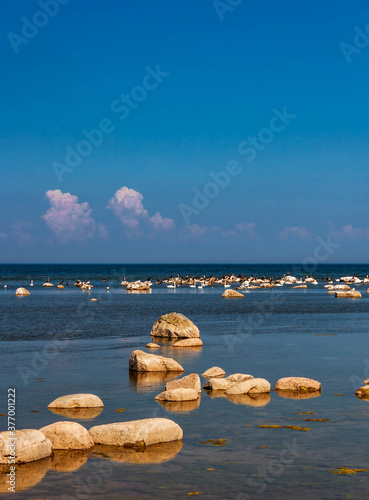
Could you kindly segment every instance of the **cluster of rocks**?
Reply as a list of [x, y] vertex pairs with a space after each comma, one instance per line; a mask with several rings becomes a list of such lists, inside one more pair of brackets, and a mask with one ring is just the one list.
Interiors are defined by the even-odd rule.
[[[172, 420], [164, 418], [149, 418], [133, 421], [112, 423], [103, 425], [93, 426], [89, 430], [77, 422], [69, 421], [59, 421], [38, 429], [27, 429], [10, 432], [0, 432], [0, 467], [8, 463], [10, 457], [14, 458], [14, 464], [24, 464], [44, 459], [52, 456], [56, 451], [63, 450], [88, 451], [94, 447], [94, 453], [99, 453], [99, 448], [95, 449], [97, 445], [101, 446], [120, 447], [131, 449], [138, 448], [142, 451], [148, 447], [182, 440], [183, 432], [180, 426]], [[48, 405], [49, 409], [62, 408], [68, 409], [93, 408], [100, 408], [104, 406], [100, 398], [92, 394], [74, 394], [59, 397]], [[111, 455], [119, 456], [122, 461], [132, 461], [120, 450], [116, 451], [112, 450]], [[164, 457], [168, 456], [168, 459], [181, 448], [181, 444], [164, 453]], [[155, 448], [154, 453], [155, 462], [160, 461], [164, 450]]]

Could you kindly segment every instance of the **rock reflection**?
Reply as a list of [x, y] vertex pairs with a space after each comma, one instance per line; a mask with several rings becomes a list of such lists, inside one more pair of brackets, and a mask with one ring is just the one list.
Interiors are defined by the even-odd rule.
[[152, 445], [144, 448], [128, 448], [116, 446], [96, 445], [92, 448], [91, 453], [99, 457], [111, 460], [115, 462], [123, 463], [142, 464], [160, 464], [172, 460], [180, 451], [183, 445], [182, 441], [174, 441], [172, 442], [164, 443]]
[[186, 413], [190, 412], [195, 409], [199, 408], [201, 400], [200, 396], [197, 400], [191, 401], [180, 401], [176, 402], [172, 401], [157, 401], [165, 410], [175, 412], [179, 412]]
[[265, 406], [270, 403], [271, 398], [270, 393], [263, 393], [261, 394], [255, 394], [251, 395], [247, 394], [241, 394], [227, 395], [227, 399], [234, 404], [251, 406], [256, 407], [261, 407]]
[[204, 389], [206, 393], [209, 397], [213, 399], [216, 398], [227, 398], [227, 396], [225, 393], [225, 391], [220, 391], [222, 390], [216, 391]]
[[278, 390], [276, 389], [275, 391], [278, 396], [286, 398], [295, 399], [306, 399], [315, 398], [321, 396], [321, 392], [319, 391], [307, 392], [300, 393], [302, 392], [297, 392], [285, 390]]
[[362, 396], [362, 395], [355, 394], [356, 397], [361, 400], [368, 401], [369, 403], [369, 396], [367, 395]]
[[103, 407], [94, 407], [92, 408], [47, 408], [53, 413], [65, 417], [69, 419], [87, 420], [91, 420], [95, 418], [100, 415], [103, 410]]
[[51, 465], [51, 469], [56, 470], [60, 472], [71, 472], [77, 470], [81, 467], [87, 462], [90, 451], [88, 450], [55, 450], [52, 459]]
[[[18, 492], [26, 490], [38, 484], [44, 477], [51, 464], [51, 458], [47, 456], [47, 458], [24, 464], [16, 464], [15, 475], [15, 491]], [[10, 477], [6, 475], [9, 473], [9, 465], [0, 465], [0, 493], [9, 492], [8, 489], [9, 485], [7, 482]]]
[[129, 378], [131, 387], [137, 392], [146, 392], [151, 391], [157, 389], [161, 389], [164, 383], [168, 381], [176, 378], [181, 375], [181, 373], [173, 372], [136, 372], [129, 370]]

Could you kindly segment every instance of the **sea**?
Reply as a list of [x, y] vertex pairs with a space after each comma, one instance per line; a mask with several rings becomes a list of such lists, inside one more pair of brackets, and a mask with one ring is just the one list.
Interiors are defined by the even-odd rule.
[[[354, 286], [363, 296], [359, 299], [335, 298], [324, 287], [328, 280], [356, 274], [361, 279], [369, 274], [369, 264], [300, 266], [295, 264], [271, 265], [226, 264], [208, 265], [82, 265], [0, 265], [0, 432], [8, 429], [8, 389], [15, 389], [15, 424], [17, 429], [37, 429], [57, 421], [75, 421], [88, 428], [96, 425], [156, 417], [172, 419], [183, 428], [183, 441], [140, 449], [123, 449], [112, 447], [95, 447], [88, 451], [56, 451], [52, 457], [16, 466], [16, 493], [8, 492], [6, 465], [0, 468], [0, 498], [31, 499], [184, 499], [194, 495], [204, 499], [246, 500], [251, 499], [369, 499], [369, 401], [355, 396], [355, 392], [369, 376], [369, 295], [365, 283]], [[227, 374], [243, 373], [267, 379], [273, 388], [278, 378], [290, 376], [308, 377], [322, 382], [322, 394], [295, 398], [283, 397], [272, 390], [270, 395], [227, 397], [222, 392], [203, 393], [196, 403], [160, 404], [154, 398], [176, 374], [136, 374], [128, 371], [128, 359], [133, 350], [146, 348], [153, 323], [162, 315], [170, 312], [183, 313], [197, 325], [204, 344], [202, 348], [173, 348], [171, 342], [162, 342], [153, 353], [174, 358], [184, 367], [184, 374], [203, 372], [213, 366], [220, 366]], [[227, 274], [277, 278], [289, 273], [297, 277], [314, 276], [319, 284], [296, 290], [290, 286], [245, 290], [243, 300], [222, 299], [223, 286], [196, 288], [184, 286], [173, 289], [155, 282], [173, 276], [223, 276]], [[59, 396], [74, 393], [94, 393], [104, 401], [104, 409], [75, 412], [48, 410], [47, 405]], [[149, 279], [154, 283], [150, 293], [129, 293], [120, 284], [123, 279], [130, 281]], [[72, 286], [77, 279], [90, 282], [94, 287], [90, 292]], [[55, 285], [70, 282], [64, 289], [42, 287], [47, 278]], [[31, 296], [15, 297], [17, 287], [27, 287]]]

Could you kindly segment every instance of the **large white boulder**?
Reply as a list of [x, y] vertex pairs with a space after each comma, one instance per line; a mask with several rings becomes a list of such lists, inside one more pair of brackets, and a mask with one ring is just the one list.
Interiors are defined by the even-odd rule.
[[30, 292], [26, 289], [22, 287], [16, 289], [15, 295], [20, 296], [29, 296], [30, 294]]
[[309, 378], [301, 377], [286, 377], [278, 380], [275, 386], [275, 390], [283, 390], [301, 392], [312, 392], [321, 390], [321, 383], [315, 380]]
[[59, 421], [44, 427], [39, 430], [51, 441], [53, 449], [65, 449], [86, 450], [92, 447], [94, 443], [87, 429], [78, 423], [65, 421]]
[[152, 354], [150, 354], [140, 350], [136, 350], [131, 353], [129, 360], [129, 369], [133, 371], [144, 372], [161, 372], [165, 371], [182, 372], [184, 371], [183, 367], [177, 362], [174, 359]]
[[0, 432], [0, 464], [8, 464], [8, 459], [13, 459], [14, 456], [15, 463], [25, 463], [35, 461], [50, 456], [52, 453], [52, 444], [50, 440], [46, 438], [44, 434], [38, 430], [32, 429], [27, 429], [23, 430]]
[[198, 327], [188, 318], [182, 314], [174, 312], [167, 314], [160, 317], [153, 325], [150, 335], [154, 337], [179, 338], [200, 338], [200, 333]]
[[114, 423], [92, 427], [89, 432], [95, 444], [101, 444], [119, 446], [148, 446], [153, 444], [181, 440], [183, 437], [183, 432], [180, 426], [171, 420], [164, 418], [149, 418], [140, 420]]

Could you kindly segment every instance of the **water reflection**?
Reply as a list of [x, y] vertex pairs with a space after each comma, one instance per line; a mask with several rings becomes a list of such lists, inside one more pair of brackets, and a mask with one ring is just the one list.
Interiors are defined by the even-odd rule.
[[103, 407], [85, 408], [49, 408], [48, 406], [48, 410], [57, 415], [65, 417], [69, 419], [87, 420], [91, 420], [95, 418], [100, 415], [103, 410]]
[[164, 383], [168, 381], [176, 378], [181, 375], [181, 373], [171, 372], [136, 372], [129, 370], [129, 379], [131, 387], [137, 392], [146, 392], [155, 390], [161, 390]]
[[153, 445], [143, 448], [128, 448], [116, 446], [96, 445], [92, 448], [91, 453], [99, 457], [122, 463], [143, 464], [159, 464], [173, 459], [180, 451], [183, 445], [182, 441], [172, 441], [174, 442], [162, 443]]
[[241, 405], [245, 405], [255, 407], [262, 407], [268, 405], [271, 399], [270, 393], [265, 393], [261, 394], [256, 394], [252, 395], [246, 394], [240, 394], [228, 395], [227, 398], [230, 401], [235, 404]]
[[[51, 458], [47, 456], [47, 458], [24, 464], [17, 464], [15, 471], [15, 491], [18, 492], [26, 490], [38, 484], [44, 477], [51, 464]], [[0, 492], [9, 492], [8, 489], [9, 485], [7, 482], [10, 477], [6, 475], [9, 473], [9, 465], [0, 465]]]
[[191, 401], [177, 401], [179, 402], [171, 401], [157, 401], [165, 410], [175, 412], [179, 412], [186, 413], [190, 412], [195, 409], [199, 408], [201, 400], [200, 396], [197, 400]]
[[87, 462], [89, 455], [89, 450], [54, 450], [54, 453], [52, 457], [51, 469], [56, 470], [60, 472], [71, 472], [77, 470], [83, 466]]
[[293, 399], [305, 399], [316, 398], [322, 395], [320, 391], [307, 392], [301, 393], [292, 391], [284, 390], [275, 390], [276, 394], [281, 397]]

